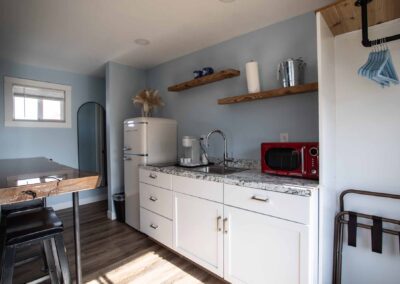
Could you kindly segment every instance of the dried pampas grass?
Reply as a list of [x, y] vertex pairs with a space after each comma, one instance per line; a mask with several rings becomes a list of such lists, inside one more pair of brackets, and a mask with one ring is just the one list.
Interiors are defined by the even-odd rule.
[[143, 115], [145, 117], [149, 116], [154, 107], [159, 107], [164, 106], [164, 103], [159, 95], [159, 94], [158, 90], [146, 89], [141, 91], [136, 96], [132, 98], [133, 103], [135, 104], [142, 105], [142, 109]]

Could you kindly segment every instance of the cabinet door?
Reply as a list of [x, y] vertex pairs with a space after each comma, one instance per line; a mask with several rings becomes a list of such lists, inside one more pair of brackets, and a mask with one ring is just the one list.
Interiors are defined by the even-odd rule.
[[223, 240], [222, 225], [223, 205], [218, 203], [179, 193], [174, 193], [174, 220], [173, 224], [174, 230], [174, 247], [176, 251], [216, 274], [223, 277]]
[[310, 282], [308, 270], [309, 266], [308, 237], [308, 226], [228, 206], [224, 206], [224, 278], [228, 281], [234, 283], [249, 283], [253, 284], [260, 283], [289, 284], [305, 284]]

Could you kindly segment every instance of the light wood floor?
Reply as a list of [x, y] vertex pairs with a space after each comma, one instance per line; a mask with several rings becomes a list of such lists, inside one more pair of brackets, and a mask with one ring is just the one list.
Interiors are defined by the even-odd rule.
[[[80, 206], [82, 258], [84, 283], [102, 283], [106, 284], [119, 283], [225, 283], [183, 258], [156, 243], [141, 233], [124, 224], [107, 219], [106, 214], [107, 206], [106, 201]], [[66, 244], [71, 273], [74, 274], [74, 254], [72, 224], [72, 211], [68, 209], [57, 212], [58, 216], [63, 220], [65, 228], [64, 236]], [[40, 270], [41, 260], [15, 268], [13, 283], [24, 283], [44, 275]], [[17, 257], [22, 257], [39, 248], [33, 247], [17, 252]]]

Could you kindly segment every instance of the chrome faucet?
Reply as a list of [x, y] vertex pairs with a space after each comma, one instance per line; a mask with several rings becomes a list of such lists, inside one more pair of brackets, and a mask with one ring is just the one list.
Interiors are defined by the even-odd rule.
[[223, 165], [227, 167], [226, 162], [231, 161], [233, 160], [229, 158], [228, 159], [227, 142], [226, 136], [221, 130], [217, 129], [215, 129], [208, 133], [205, 139], [205, 144], [208, 149], [209, 143], [208, 144], [209, 138], [212, 134], [217, 133], [221, 135], [223, 137], [224, 141], [224, 148]]

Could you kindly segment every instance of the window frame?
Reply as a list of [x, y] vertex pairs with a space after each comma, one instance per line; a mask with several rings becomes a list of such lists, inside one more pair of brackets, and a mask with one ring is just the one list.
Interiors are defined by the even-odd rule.
[[[47, 82], [32, 80], [18, 78], [5, 76], [4, 79], [4, 102], [5, 124], [6, 127], [31, 127], [64, 128], [71, 128], [71, 93], [72, 89], [71, 86], [51, 83]], [[65, 92], [64, 111], [64, 121], [58, 121], [42, 120], [38, 121], [34, 120], [14, 120], [14, 104], [13, 85], [18, 85], [41, 88], [59, 90]]]

